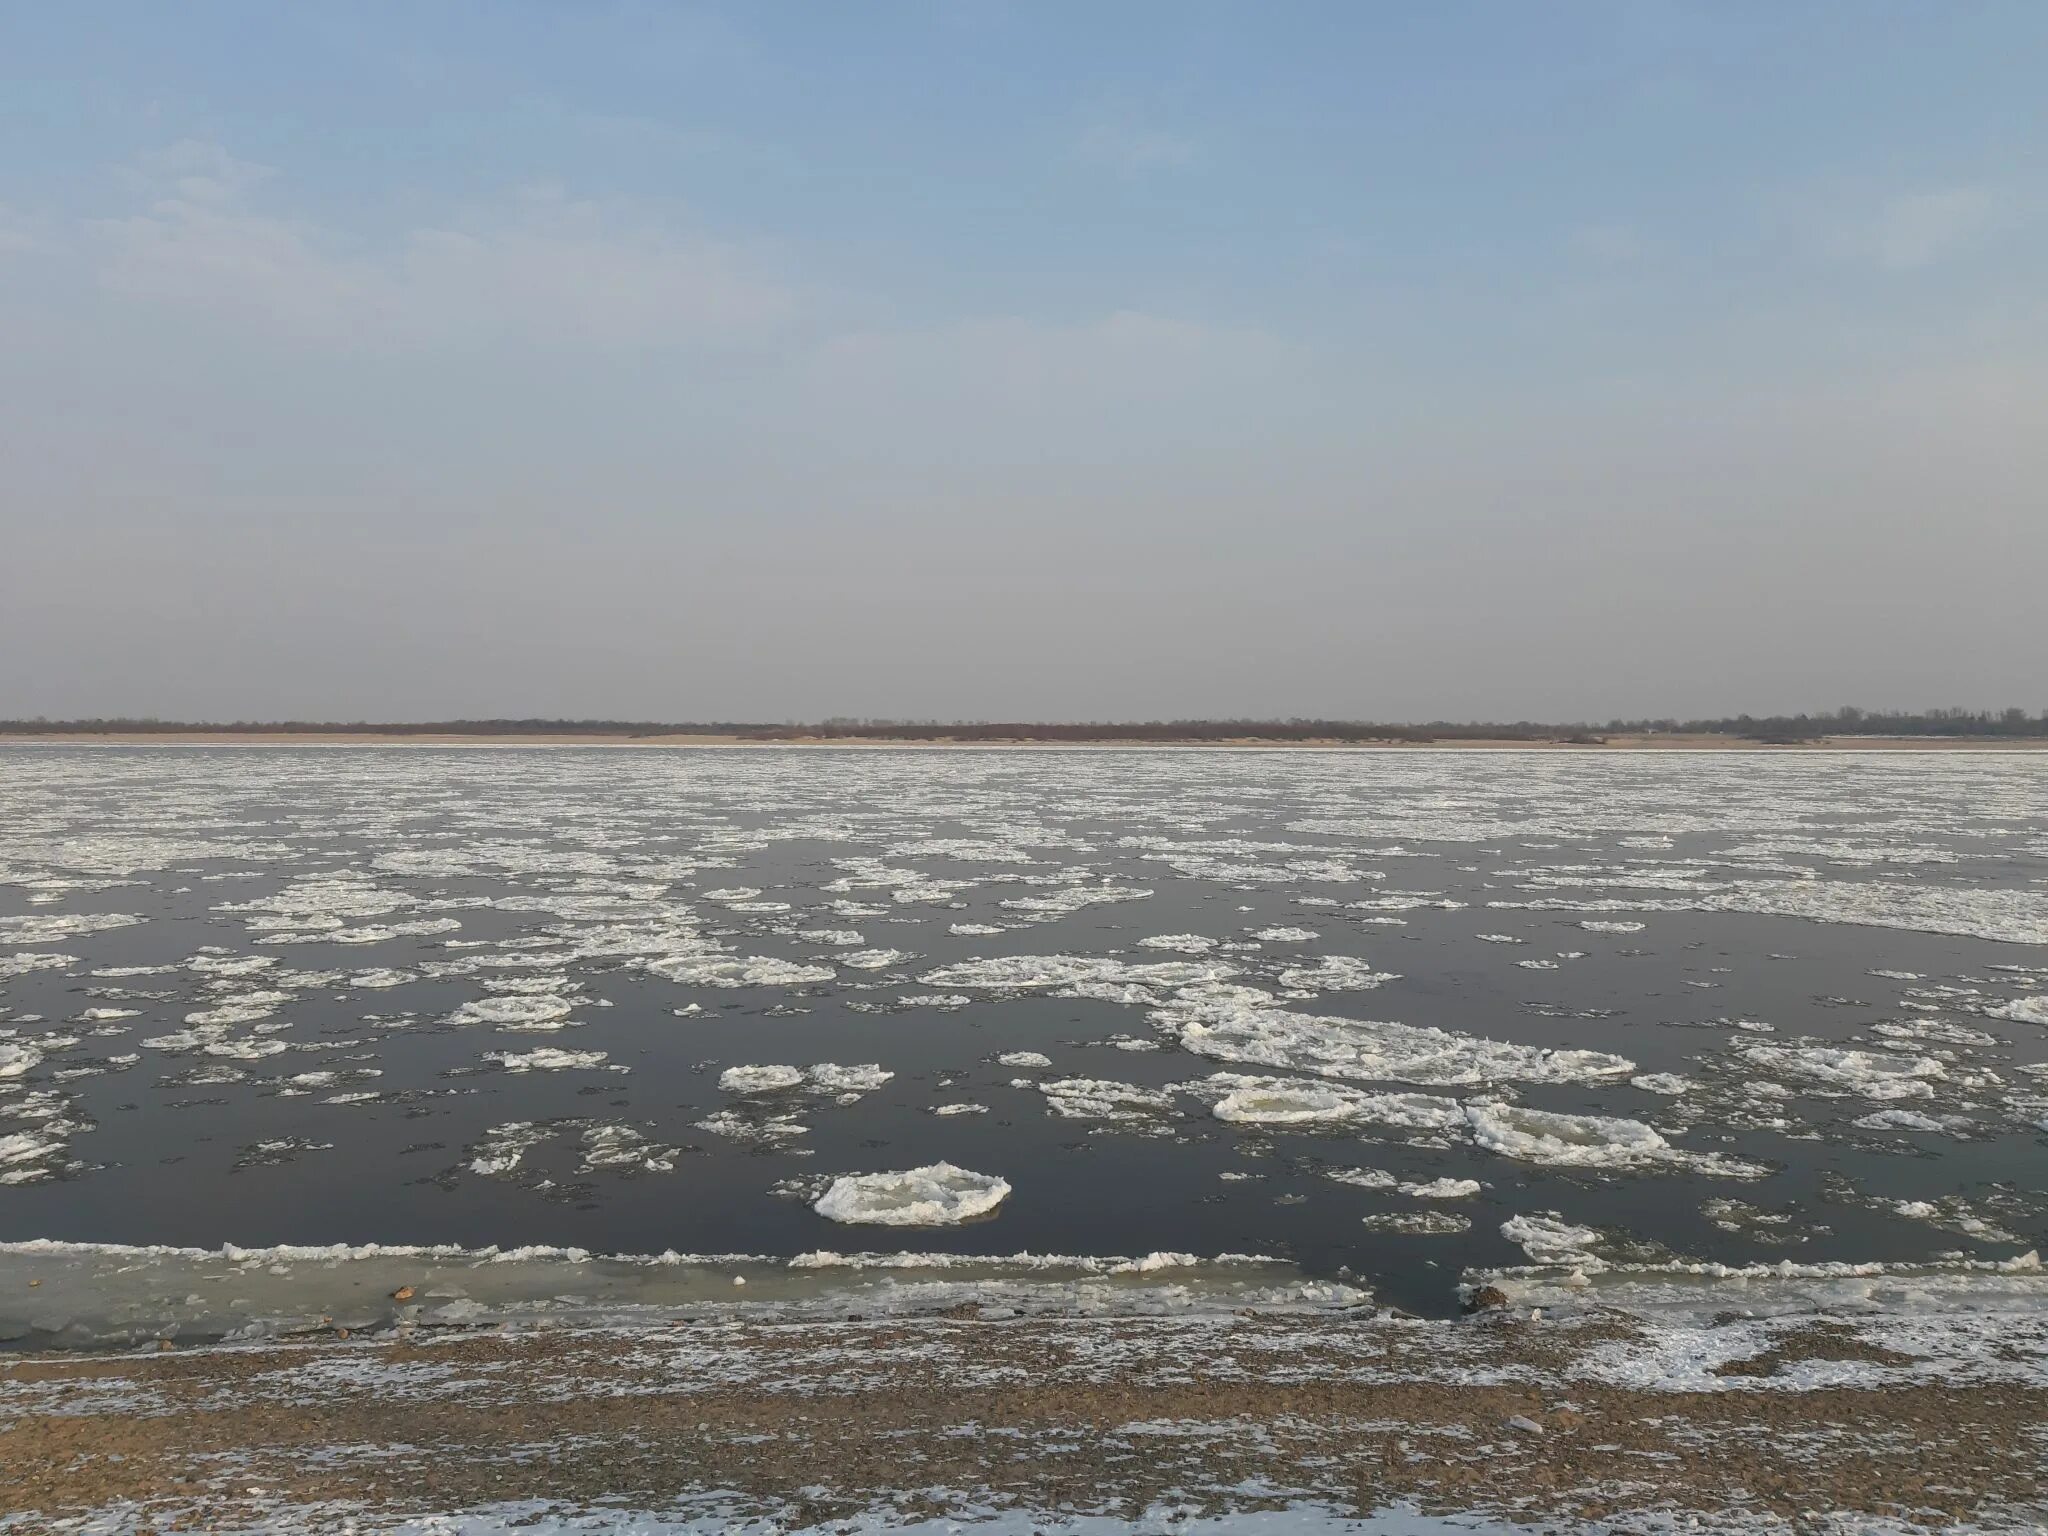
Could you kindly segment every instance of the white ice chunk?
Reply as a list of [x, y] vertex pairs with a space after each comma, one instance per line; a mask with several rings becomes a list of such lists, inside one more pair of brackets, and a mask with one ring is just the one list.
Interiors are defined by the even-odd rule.
[[1004, 1179], [967, 1170], [943, 1161], [915, 1169], [838, 1177], [813, 1207], [818, 1214], [837, 1222], [894, 1226], [936, 1226], [956, 1224], [994, 1211], [1012, 1191]]

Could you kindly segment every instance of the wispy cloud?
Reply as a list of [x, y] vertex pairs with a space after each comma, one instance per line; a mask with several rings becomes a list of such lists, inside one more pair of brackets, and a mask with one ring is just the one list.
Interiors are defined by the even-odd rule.
[[1874, 224], [1873, 243], [1878, 263], [1887, 270], [1901, 272], [1920, 270], [1977, 245], [1997, 230], [2005, 214], [2003, 203], [1993, 190], [1980, 184], [1926, 190], [1895, 197], [1882, 207]]
[[1621, 266], [1636, 260], [1642, 253], [1643, 241], [1635, 227], [1622, 221], [1603, 221], [1579, 226], [1570, 233], [1566, 244], [1573, 257], [1590, 265], [1605, 266]]
[[123, 296], [231, 315], [290, 340], [356, 349], [395, 350], [507, 342], [571, 348], [637, 348], [723, 343], [773, 330], [792, 314], [796, 295], [756, 253], [736, 244], [634, 217], [632, 210], [569, 199], [551, 188], [532, 189], [463, 219], [411, 227], [379, 241], [266, 210], [257, 194], [275, 185], [270, 169], [236, 159], [219, 146], [187, 142], [138, 162], [134, 173], [150, 191], [145, 207], [129, 216], [93, 222], [88, 231], [101, 282]]
[[1198, 155], [1194, 140], [1159, 127], [1130, 109], [1096, 111], [1084, 120], [1074, 139], [1074, 151], [1084, 162], [1127, 176], [1191, 165]]

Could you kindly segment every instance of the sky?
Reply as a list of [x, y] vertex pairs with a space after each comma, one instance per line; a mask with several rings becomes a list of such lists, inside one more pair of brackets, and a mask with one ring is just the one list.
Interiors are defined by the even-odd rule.
[[0, 716], [407, 720], [497, 716], [686, 720], [1275, 718], [1578, 719], [1940, 704], [2048, 705], [2048, 10], [2036, 0], [1283, 1], [873, 0], [857, 5], [506, 0], [0, 5]]

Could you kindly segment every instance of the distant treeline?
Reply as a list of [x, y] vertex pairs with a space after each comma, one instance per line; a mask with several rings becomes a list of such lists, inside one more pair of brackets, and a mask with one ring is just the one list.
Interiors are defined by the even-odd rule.
[[1244, 740], [1420, 743], [1467, 740], [1556, 741], [1593, 744], [1613, 735], [1724, 735], [1762, 741], [1797, 742], [1832, 736], [2017, 738], [2048, 737], [2048, 710], [2032, 716], [2018, 708], [1990, 711], [1950, 708], [1919, 711], [1870, 711], [1848, 707], [1825, 713], [1700, 719], [1611, 719], [1607, 723], [1455, 722], [1393, 723], [1295, 718], [1117, 722], [1012, 722], [834, 718], [819, 722], [668, 722], [613, 720], [502, 719], [399, 723], [276, 721], [184, 722], [145, 718], [0, 720], [0, 735], [274, 733], [309, 735], [636, 737], [706, 735], [765, 741], [807, 739], [950, 741], [1105, 741], [1168, 742]]
[[1602, 729], [1611, 734], [1653, 734], [1660, 733], [1723, 734], [1758, 740], [1809, 740], [1828, 736], [1921, 737], [2048, 737], [2048, 709], [2031, 716], [2021, 707], [1995, 711], [1947, 708], [1918, 711], [1870, 711], [1847, 706], [1825, 713], [1757, 717], [1748, 715], [1701, 720], [1610, 720]]

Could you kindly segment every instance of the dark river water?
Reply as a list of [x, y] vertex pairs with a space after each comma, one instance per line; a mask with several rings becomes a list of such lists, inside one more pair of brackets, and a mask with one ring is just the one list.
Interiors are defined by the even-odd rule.
[[[784, 749], [68, 748], [0, 749], [0, 1238], [215, 1247], [374, 1242], [787, 1256], [823, 1249], [1005, 1255], [1270, 1254], [1425, 1314], [1450, 1311], [1459, 1274], [1559, 1256], [1601, 1262], [2003, 1259], [2048, 1236], [2048, 754], [1712, 754]], [[948, 1226], [847, 1225], [811, 1208], [834, 1179], [949, 1163], [1010, 1185], [994, 1214]], [[793, 1086], [750, 1090], [729, 1068], [792, 1067]]]

